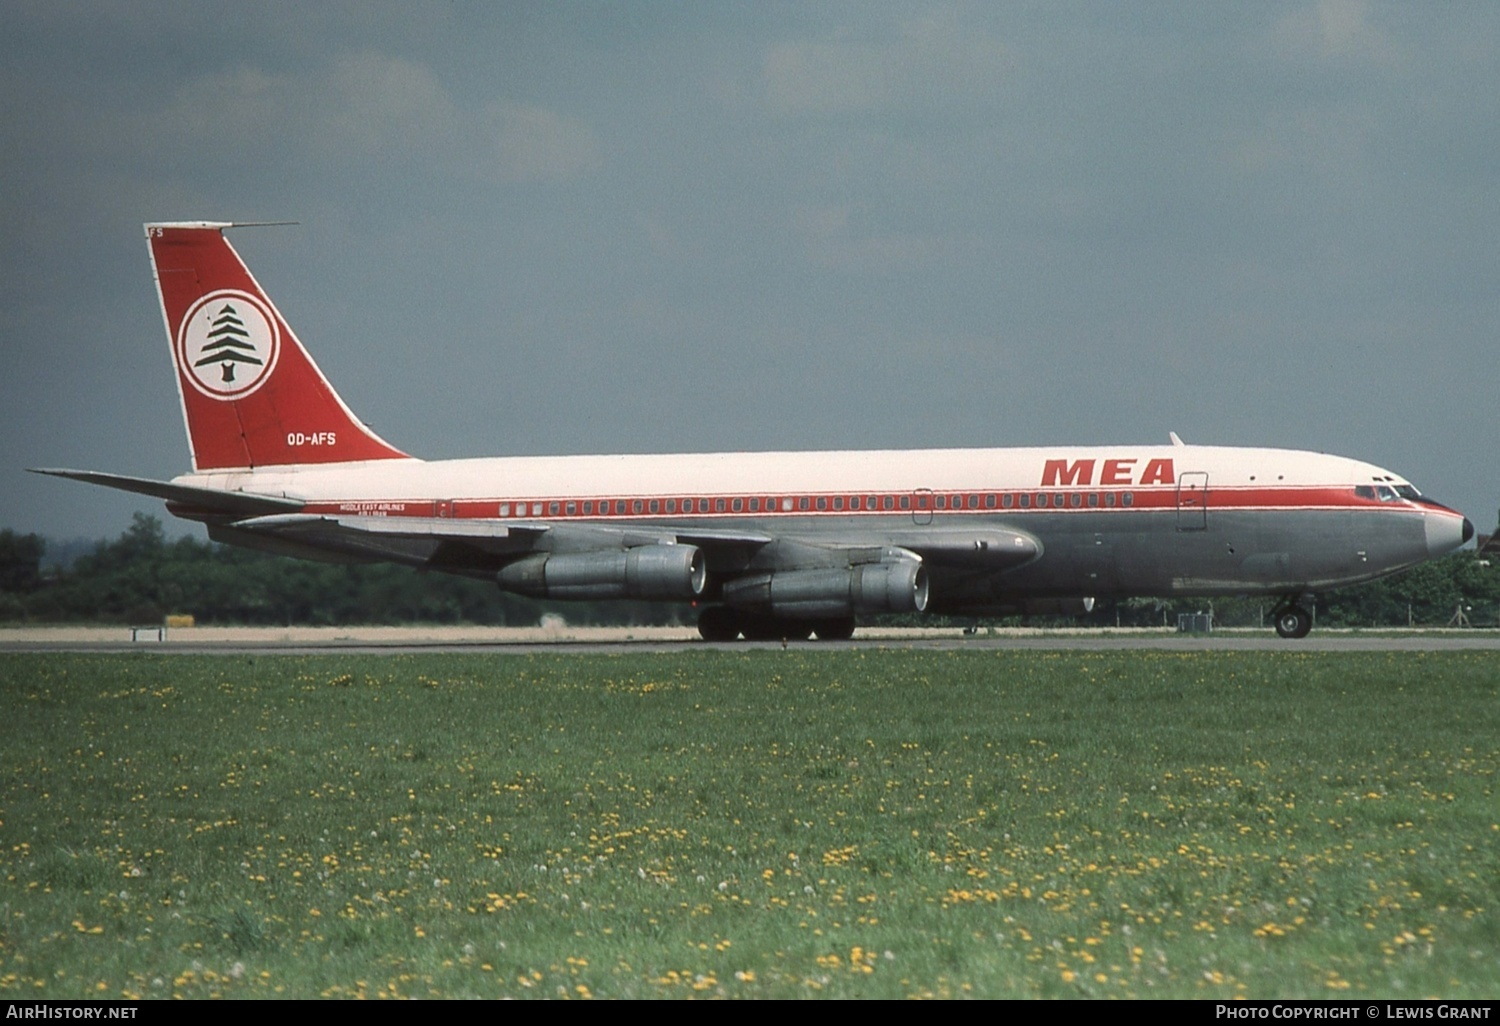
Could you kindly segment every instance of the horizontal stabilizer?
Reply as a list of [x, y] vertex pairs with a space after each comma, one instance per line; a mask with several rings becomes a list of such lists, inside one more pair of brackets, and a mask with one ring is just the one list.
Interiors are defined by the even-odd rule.
[[301, 509], [304, 503], [300, 500], [242, 492], [218, 490], [108, 473], [54, 468], [32, 468], [30, 472], [71, 479], [158, 498], [198, 510], [235, 516], [253, 516]]

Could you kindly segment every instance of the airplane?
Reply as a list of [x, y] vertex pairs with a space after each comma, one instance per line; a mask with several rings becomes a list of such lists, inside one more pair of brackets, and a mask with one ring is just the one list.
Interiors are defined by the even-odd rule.
[[1274, 595], [1274, 629], [1286, 639], [1308, 635], [1312, 595], [1401, 571], [1459, 548], [1474, 535], [1470, 521], [1379, 466], [1335, 455], [1280, 449], [1187, 445], [1173, 432], [1169, 445], [481, 458], [427, 461], [407, 455], [375, 434], [344, 403], [224, 235], [233, 222], [150, 222], [145, 229], [191, 451], [192, 472], [164, 481], [64, 468], [35, 471], [164, 499], [171, 514], [205, 524], [211, 540], [297, 557], [348, 562], [388, 562], [493, 581], [503, 590], [544, 600], [637, 599], [696, 604], [703, 639], [849, 639], [861, 614], [928, 612], [975, 616], [1086, 612], [1101, 598]]

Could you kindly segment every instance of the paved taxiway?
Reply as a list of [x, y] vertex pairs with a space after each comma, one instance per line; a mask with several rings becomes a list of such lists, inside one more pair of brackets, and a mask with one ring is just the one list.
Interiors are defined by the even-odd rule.
[[[0, 652], [150, 652], [160, 654], [264, 654], [469, 652], [495, 654], [780, 649], [782, 642], [704, 643], [691, 627], [586, 628], [565, 626], [525, 628], [446, 627], [236, 628], [172, 628], [161, 633], [116, 627], [0, 629]], [[902, 648], [937, 650], [1206, 651], [1340, 652], [1500, 650], [1500, 630], [1393, 631], [1317, 631], [1302, 640], [1282, 640], [1269, 630], [1223, 630], [1205, 635], [1182, 634], [1161, 629], [1109, 629], [1085, 631], [1006, 629], [967, 635], [954, 628], [910, 629], [863, 628], [850, 643], [790, 642], [788, 647], [811, 650]]]

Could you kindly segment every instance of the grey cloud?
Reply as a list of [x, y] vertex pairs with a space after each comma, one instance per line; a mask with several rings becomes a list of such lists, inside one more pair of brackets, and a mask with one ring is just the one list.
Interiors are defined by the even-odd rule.
[[1400, 55], [1393, 37], [1371, 20], [1371, 5], [1365, 0], [1317, 0], [1317, 2], [1288, 12], [1275, 20], [1272, 39], [1287, 56], [1321, 58], [1351, 58], [1387, 62], [1395, 60]]
[[142, 115], [130, 134], [142, 139], [173, 138], [181, 161], [207, 166], [252, 166], [260, 174], [284, 162], [311, 162], [322, 169], [411, 164], [480, 180], [531, 181], [570, 177], [598, 166], [599, 144], [589, 128], [546, 108], [496, 99], [479, 104], [461, 103], [429, 67], [413, 61], [372, 51], [340, 56], [328, 65], [274, 73], [251, 65], [206, 75], [182, 84], [167, 109]]
[[831, 39], [785, 41], [769, 47], [762, 64], [765, 95], [772, 109], [782, 113], [821, 115], [919, 106], [997, 96], [1010, 62], [1007, 49], [980, 27], [948, 10], [936, 9], [902, 23], [892, 38], [870, 41], [837, 31]]
[[511, 103], [497, 102], [488, 106], [477, 121], [488, 141], [476, 158], [476, 166], [482, 177], [495, 177], [511, 183], [569, 178], [598, 169], [602, 163], [602, 150], [597, 137], [587, 126], [545, 108]]

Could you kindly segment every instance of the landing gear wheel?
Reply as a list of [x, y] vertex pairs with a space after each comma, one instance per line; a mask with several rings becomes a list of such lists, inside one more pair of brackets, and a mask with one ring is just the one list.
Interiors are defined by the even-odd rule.
[[1290, 639], [1298, 639], [1306, 637], [1312, 628], [1312, 617], [1309, 611], [1300, 606], [1291, 606], [1275, 612], [1275, 628], [1279, 636]]
[[852, 638], [855, 628], [855, 620], [850, 617], [845, 618], [815, 621], [812, 626], [812, 631], [820, 641], [846, 641]]
[[698, 630], [703, 640], [713, 642], [731, 642], [737, 639], [741, 629], [738, 614], [728, 606], [707, 606], [701, 610], [698, 622]]

